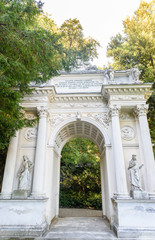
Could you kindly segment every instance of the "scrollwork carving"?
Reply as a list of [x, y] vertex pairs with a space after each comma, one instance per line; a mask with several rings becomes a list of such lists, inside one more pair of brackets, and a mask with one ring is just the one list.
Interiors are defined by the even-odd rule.
[[109, 108], [109, 113], [110, 117], [119, 116], [119, 114], [121, 107], [120, 105], [111, 105]]
[[87, 117], [95, 119], [95, 121], [99, 122], [101, 124], [105, 127], [107, 128], [109, 125], [109, 117], [108, 113], [89, 113], [88, 112]]
[[38, 114], [40, 118], [45, 117], [47, 117], [48, 113], [48, 111], [47, 107], [41, 106], [39, 107], [37, 107]]
[[53, 114], [51, 115], [49, 120], [51, 127], [56, 126], [60, 123], [64, 121], [66, 118], [75, 117], [76, 115], [76, 113], [72, 114]]
[[137, 105], [134, 111], [136, 117], [137, 116], [146, 116], [148, 109], [148, 105], [146, 104], [140, 104], [142, 105]]

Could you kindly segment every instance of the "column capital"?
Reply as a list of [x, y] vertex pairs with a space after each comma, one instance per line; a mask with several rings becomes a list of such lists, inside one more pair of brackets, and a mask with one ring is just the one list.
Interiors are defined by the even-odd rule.
[[44, 106], [39, 106], [38, 108], [37, 106], [37, 110], [39, 117], [43, 118], [41, 117], [47, 117], [48, 113], [48, 108]]
[[142, 116], [146, 116], [148, 109], [148, 104], [140, 104], [142, 105], [137, 105], [135, 109], [134, 110], [135, 115], [136, 117], [139, 116], [139, 117]]
[[109, 108], [109, 115], [110, 117], [119, 116], [119, 113], [121, 109], [121, 106], [119, 105], [110, 105]]

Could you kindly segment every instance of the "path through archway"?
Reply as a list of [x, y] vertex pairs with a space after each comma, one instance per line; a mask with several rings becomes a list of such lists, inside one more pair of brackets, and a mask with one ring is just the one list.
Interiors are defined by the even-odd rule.
[[101, 187], [102, 197], [103, 211], [103, 215], [105, 215], [105, 201], [106, 203], [105, 194], [105, 187], [104, 182], [108, 180], [106, 179], [105, 178], [104, 171], [104, 167], [103, 167], [105, 160], [106, 156], [104, 153], [104, 147], [105, 141], [103, 133], [102, 133], [98, 127], [93, 124], [89, 122], [77, 120], [78, 121], [73, 121], [69, 123], [64, 125], [57, 133], [54, 143], [55, 143], [54, 148], [56, 153], [58, 154], [54, 154], [57, 163], [55, 167], [54, 168], [57, 173], [55, 176], [56, 180], [56, 184], [55, 191], [54, 190], [56, 196], [55, 199], [56, 216], [59, 216], [59, 206], [60, 176], [60, 159], [61, 153], [62, 149], [64, 146], [70, 139], [79, 137], [82, 138], [86, 138], [92, 141], [97, 147], [99, 151], [101, 162], [100, 160], [101, 170]]

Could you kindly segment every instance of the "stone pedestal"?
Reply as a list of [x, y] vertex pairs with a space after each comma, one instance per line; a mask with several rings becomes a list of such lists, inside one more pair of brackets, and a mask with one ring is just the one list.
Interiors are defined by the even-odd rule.
[[46, 219], [46, 203], [47, 199], [40, 199], [34, 200], [26, 199], [16, 200], [18, 199], [14, 199], [10, 200], [0, 200], [0, 236], [3, 236], [3, 239], [7, 238], [8, 239], [9, 237], [14, 238], [19, 237], [17, 238], [22, 240], [23, 236], [27, 236], [29, 238], [33, 238], [36, 236], [42, 236], [43, 233], [47, 230], [48, 226]]
[[14, 190], [12, 194], [12, 199], [26, 199], [28, 196], [29, 195], [27, 190]]
[[149, 196], [147, 192], [143, 191], [130, 191], [130, 196], [134, 199], [149, 199]]
[[117, 237], [130, 239], [128, 238], [134, 238], [138, 239], [140, 237], [145, 237], [145, 239], [154, 239], [155, 237], [155, 200], [139, 199], [133, 199], [123, 200], [113, 199], [114, 213], [114, 220], [111, 224], [113, 231], [116, 233]]

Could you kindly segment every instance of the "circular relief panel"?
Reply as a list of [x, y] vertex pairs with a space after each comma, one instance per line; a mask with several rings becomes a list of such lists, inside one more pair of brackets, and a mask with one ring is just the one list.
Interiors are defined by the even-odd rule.
[[25, 130], [25, 134], [24, 135], [26, 140], [30, 141], [34, 141], [37, 136], [37, 128], [29, 128]]
[[132, 140], [135, 136], [135, 132], [133, 128], [129, 126], [125, 126], [121, 128], [121, 137], [125, 140]]

